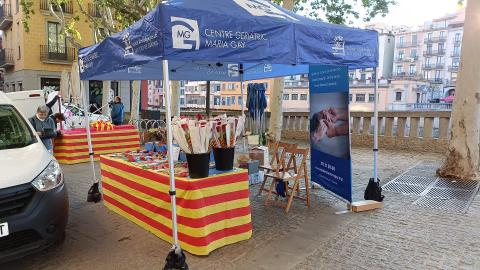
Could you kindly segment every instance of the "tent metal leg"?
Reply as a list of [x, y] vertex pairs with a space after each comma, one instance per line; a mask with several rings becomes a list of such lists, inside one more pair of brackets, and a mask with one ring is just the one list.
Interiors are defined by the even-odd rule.
[[90, 122], [88, 101], [87, 94], [88, 96], [87, 81], [81, 82], [79, 86], [81, 89], [83, 84], [83, 100], [85, 119], [84, 118], [87, 137], [88, 148], [89, 152], [89, 156], [93, 179], [93, 183], [88, 192], [87, 197], [87, 202], [92, 202], [96, 203], [101, 201], [101, 194], [99, 188], [99, 182], [96, 176], [96, 172], [94, 160], [94, 153], [92, 143], [91, 133], [90, 126]]
[[168, 162], [169, 166], [169, 171], [170, 189], [169, 193], [171, 198], [172, 226], [172, 230], [173, 246], [168, 255], [167, 255], [165, 268], [170, 269], [188, 269], [185, 255], [181, 249], [178, 239], [177, 217], [176, 210], [176, 200], [175, 177], [174, 172], [173, 149], [172, 115], [171, 110], [171, 94], [169, 74], [169, 65], [168, 60], [163, 60], [163, 73], [165, 96], [165, 100], [167, 131]]
[[[243, 77], [243, 73], [242, 71], [240, 84], [241, 92], [241, 96], [242, 100], [241, 109], [242, 113], [241, 114], [243, 119], [245, 116], [245, 104], [246, 100], [244, 96], [244, 84]], [[246, 143], [247, 138], [245, 136], [245, 132], [246, 122], [245, 122], [242, 133], [243, 137], [243, 152], [246, 152], [247, 148], [247, 141]]]
[[374, 99], [374, 140], [373, 155], [374, 159], [373, 170], [373, 177], [376, 182], [378, 178], [377, 171], [377, 164], [378, 144], [378, 68], [375, 68], [374, 75], [375, 73], [375, 78]]

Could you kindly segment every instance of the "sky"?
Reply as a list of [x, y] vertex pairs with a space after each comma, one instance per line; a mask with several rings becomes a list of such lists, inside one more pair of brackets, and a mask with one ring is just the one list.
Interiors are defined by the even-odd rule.
[[425, 22], [449, 13], [454, 13], [457, 9], [457, 0], [396, 0], [397, 4], [390, 7], [390, 12], [385, 18], [377, 17], [372, 20], [374, 22], [382, 22], [391, 25], [401, 25], [414, 26], [421, 25]]

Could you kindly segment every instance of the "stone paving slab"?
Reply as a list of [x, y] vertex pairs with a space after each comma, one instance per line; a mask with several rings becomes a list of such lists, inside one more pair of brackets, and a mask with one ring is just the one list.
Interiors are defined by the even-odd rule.
[[[262, 198], [256, 196], [258, 185], [252, 188], [251, 196], [254, 232], [252, 239], [228, 246], [215, 251], [206, 257], [187, 255], [191, 269], [354, 269], [480, 269], [480, 200], [476, 198], [467, 214], [453, 214], [412, 205], [414, 198], [386, 192], [386, 201], [383, 209], [371, 212], [339, 214], [347, 206], [320, 189], [313, 191], [312, 207], [308, 208], [300, 202], [295, 202], [289, 214], [285, 215], [284, 210], [274, 206], [264, 207]], [[70, 194], [71, 208], [66, 240], [63, 245], [0, 267], [7, 270], [100, 269], [104, 270], [141, 269], [161, 269], [170, 245], [125, 219], [109, 211], [101, 204], [88, 204], [84, 202], [90, 179], [89, 168], [87, 164], [64, 167]], [[387, 182], [422, 160], [440, 160], [442, 155], [434, 154], [380, 151], [379, 176]], [[363, 191], [371, 175], [372, 158], [370, 149], [353, 149], [354, 198], [359, 199], [363, 198]]]

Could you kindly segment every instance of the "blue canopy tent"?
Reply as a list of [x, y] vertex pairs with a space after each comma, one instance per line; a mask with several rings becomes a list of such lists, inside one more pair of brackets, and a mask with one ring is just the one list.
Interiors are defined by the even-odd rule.
[[[144, 17], [123, 31], [105, 39], [103, 42], [80, 50], [79, 55], [80, 80], [164, 80], [168, 131], [168, 150], [172, 151], [171, 113], [170, 108], [171, 97], [169, 80], [195, 80], [240, 81], [307, 73], [310, 64], [336, 65], [347, 66], [352, 69], [378, 67], [378, 33], [374, 31], [357, 29], [325, 23], [300, 16], [266, 0], [171, 0], [163, 3]], [[176, 212], [174, 175], [171, 171], [170, 178], [172, 201], [172, 214], [174, 247], [179, 247], [176, 228]], [[170, 169], [173, 170], [173, 160], [169, 158]]]

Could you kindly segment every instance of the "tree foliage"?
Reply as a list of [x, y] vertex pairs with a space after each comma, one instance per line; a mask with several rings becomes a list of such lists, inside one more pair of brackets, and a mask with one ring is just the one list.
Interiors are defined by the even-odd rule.
[[[385, 16], [388, 14], [390, 6], [395, 4], [395, 0], [295, 0], [295, 6], [294, 11], [308, 14], [311, 18], [320, 19], [325, 18], [328, 22], [338, 24], [351, 24], [354, 19], [363, 19], [363, 21], [369, 21], [378, 15]], [[282, 4], [283, 0], [274, 0], [272, 1], [278, 4]]]
[[[107, 36], [122, 30], [136, 21], [140, 19], [159, 4], [161, 4], [162, 0], [94, 0], [90, 2], [95, 8], [95, 13], [101, 16], [95, 16], [88, 7], [84, 0], [72, 0], [75, 5], [75, 14], [72, 16], [64, 16], [63, 7], [69, 0], [48, 0], [50, 7], [50, 12], [61, 24], [61, 31], [72, 45], [78, 48], [82, 46], [79, 43], [81, 36], [76, 26], [82, 15], [90, 25], [95, 32], [96, 42], [100, 41]], [[323, 14], [329, 22], [340, 24], [350, 23], [353, 18], [362, 18], [367, 21], [378, 15], [384, 16], [388, 13], [388, 9], [390, 5], [394, 4], [394, 0], [293, 0], [295, 3], [295, 11], [309, 14], [313, 18], [320, 19]], [[34, 3], [37, 0], [20, 0], [20, 2], [24, 16], [23, 24], [25, 31], [29, 32], [29, 21], [34, 12]], [[278, 4], [282, 4], [283, 0], [270, 0]], [[360, 5], [362, 11], [357, 10]]]

